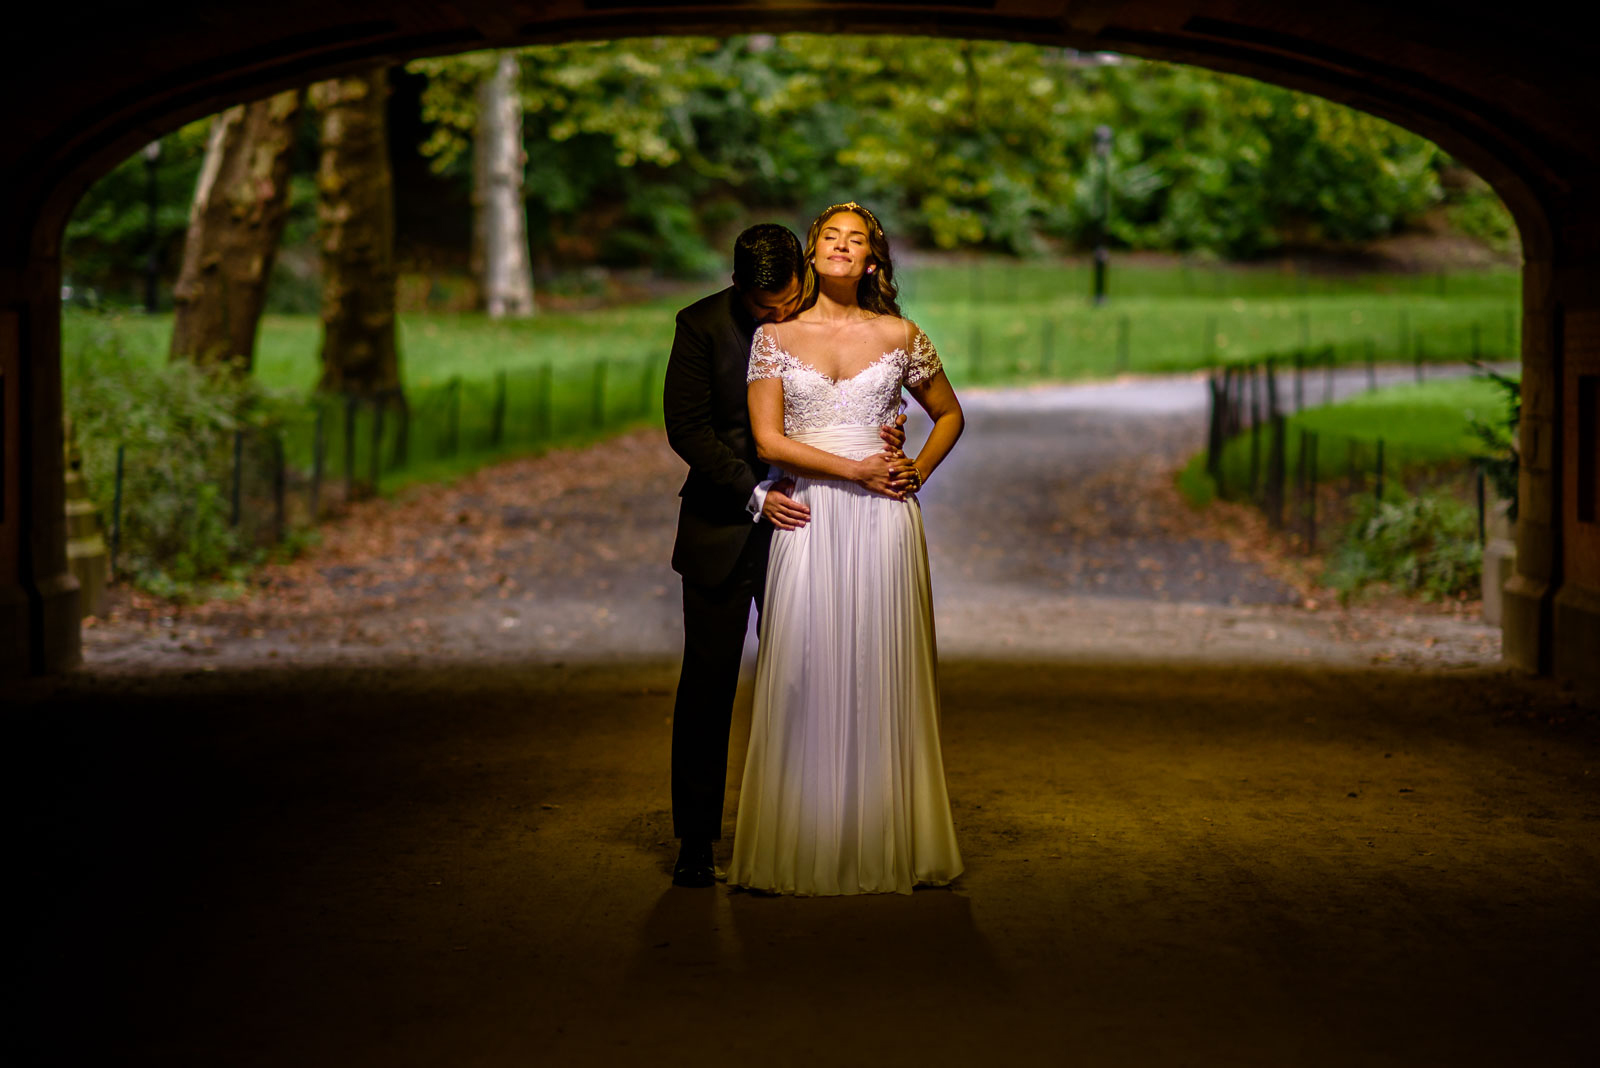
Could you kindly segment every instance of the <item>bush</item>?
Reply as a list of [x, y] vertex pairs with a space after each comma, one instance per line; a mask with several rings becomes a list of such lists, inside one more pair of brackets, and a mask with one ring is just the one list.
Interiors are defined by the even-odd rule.
[[[109, 527], [112, 516], [117, 450], [125, 448], [118, 570], [142, 588], [163, 596], [188, 597], [215, 591], [208, 587], [237, 583], [264, 554], [248, 531], [230, 524], [234, 432], [267, 426], [277, 418], [285, 404], [247, 376], [236, 376], [227, 368], [207, 370], [182, 361], [152, 368], [145, 360], [127, 358], [109, 325], [66, 355], [66, 406], [81, 453], [89, 492]], [[261, 437], [253, 435], [245, 465], [259, 468], [266, 460]]]
[[1363, 498], [1356, 518], [1350, 523], [1323, 576], [1323, 581], [1337, 590], [1343, 600], [1370, 584], [1382, 582], [1406, 593], [1420, 593], [1425, 600], [1445, 599], [1477, 589], [1481, 579], [1481, 547], [1478, 541], [1474, 509], [1442, 493], [1428, 493], [1397, 502]]
[[1493, 382], [1502, 392], [1506, 404], [1504, 417], [1487, 421], [1474, 413], [1469, 416], [1470, 430], [1485, 450], [1473, 456], [1481, 466], [1499, 498], [1509, 502], [1507, 514], [1512, 523], [1517, 520], [1520, 459], [1518, 435], [1521, 413], [1520, 379], [1507, 377], [1486, 369], [1475, 377]]

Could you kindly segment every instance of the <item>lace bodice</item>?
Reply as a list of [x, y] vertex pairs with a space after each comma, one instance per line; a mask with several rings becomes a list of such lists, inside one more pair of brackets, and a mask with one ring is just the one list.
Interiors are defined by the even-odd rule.
[[851, 377], [836, 381], [781, 348], [774, 333], [764, 327], [757, 330], [753, 339], [747, 381], [781, 377], [783, 385], [785, 434], [837, 426], [880, 426], [890, 422], [903, 406], [901, 385], [916, 385], [936, 375], [942, 366], [933, 344], [921, 330], [912, 325], [908, 347], [900, 347], [886, 352]]

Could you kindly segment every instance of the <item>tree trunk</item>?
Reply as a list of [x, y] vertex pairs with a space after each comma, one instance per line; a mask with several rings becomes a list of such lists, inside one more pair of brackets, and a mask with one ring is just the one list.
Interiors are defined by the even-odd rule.
[[485, 309], [492, 318], [530, 316], [535, 312], [527, 243], [522, 122], [517, 60], [513, 52], [501, 51], [493, 72], [479, 83], [477, 97], [478, 113], [474, 147], [475, 263]]
[[192, 205], [181, 271], [174, 292], [176, 312], [169, 356], [173, 359], [191, 359], [202, 365], [242, 359], [241, 371], [250, 369], [258, 324], [288, 211], [291, 155], [301, 106], [300, 91], [294, 90], [223, 112], [213, 120], [205, 158]]
[[387, 70], [380, 67], [363, 74], [318, 83], [311, 88], [313, 102], [322, 112], [320, 165], [317, 173], [319, 238], [324, 278], [322, 316], [324, 329], [320, 391], [369, 395], [398, 394], [400, 386], [395, 326], [394, 207], [386, 127]]

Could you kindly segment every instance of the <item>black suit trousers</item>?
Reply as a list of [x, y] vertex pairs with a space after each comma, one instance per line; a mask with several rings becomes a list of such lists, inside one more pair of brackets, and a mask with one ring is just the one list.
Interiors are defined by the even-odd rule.
[[683, 580], [685, 646], [672, 726], [671, 783], [674, 835], [679, 838], [719, 840], [726, 784], [731, 717], [752, 600], [761, 610], [769, 539], [753, 531], [729, 576], [719, 584], [710, 587]]

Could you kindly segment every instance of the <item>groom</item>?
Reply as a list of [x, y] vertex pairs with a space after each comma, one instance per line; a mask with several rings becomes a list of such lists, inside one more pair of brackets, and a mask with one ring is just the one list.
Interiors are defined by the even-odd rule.
[[[682, 841], [672, 880], [678, 886], [708, 887], [717, 879], [711, 842], [720, 838], [732, 709], [751, 603], [760, 610], [771, 531], [796, 529], [807, 522], [810, 510], [787, 495], [794, 483], [764, 481], [766, 465], [758, 460], [748, 415], [746, 375], [753, 333], [760, 323], [779, 322], [798, 311], [804, 255], [797, 237], [781, 224], [759, 224], [741, 232], [734, 247], [733, 285], [679, 311], [664, 387], [664, 416], [669, 445], [691, 468], [683, 488], [672, 566], [683, 578], [684, 656], [673, 716], [671, 779], [674, 836]], [[905, 440], [897, 425], [883, 429], [884, 441], [897, 450]]]

